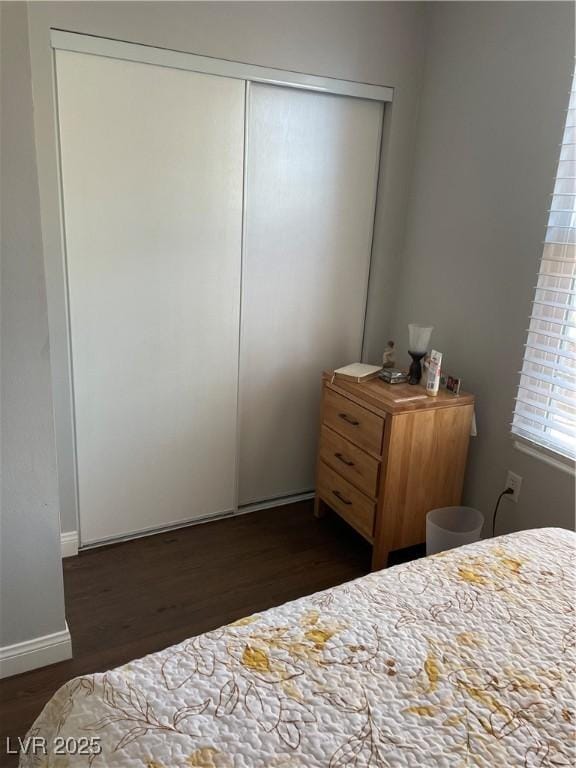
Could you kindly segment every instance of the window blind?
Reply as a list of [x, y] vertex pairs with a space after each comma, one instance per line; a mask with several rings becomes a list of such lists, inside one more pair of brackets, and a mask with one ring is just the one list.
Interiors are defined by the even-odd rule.
[[576, 459], [576, 84], [573, 80], [559, 162], [548, 217], [548, 223], [530, 320], [512, 426], [513, 433], [570, 458]]

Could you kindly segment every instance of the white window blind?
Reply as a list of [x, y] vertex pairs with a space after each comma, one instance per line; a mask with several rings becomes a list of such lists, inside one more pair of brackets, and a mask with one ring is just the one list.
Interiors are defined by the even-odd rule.
[[576, 92], [573, 80], [559, 163], [549, 212], [548, 223], [533, 304], [513, 420], [512, 431], [516, 434], [567, 457], [576, 459]]

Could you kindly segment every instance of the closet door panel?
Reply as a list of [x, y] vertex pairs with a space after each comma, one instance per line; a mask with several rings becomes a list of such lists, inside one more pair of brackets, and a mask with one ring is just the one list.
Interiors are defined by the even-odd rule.
[[82, 544], [156, 528], [230, 510], [235, 506], [237, 391], [242, 210], [244, 105], [245, 82], [116, 59], [59, 51], [56, 60], [69, 300], [81, 538]]
[[247, 168], [240, 380], [240, 442], [239, 503], [243, 504], [313, 490], [318, 425], [321, 370], [360, 360], [370, 257], [383, 106], [376, 102], [266, 85], [250, 84], [248, 101]]

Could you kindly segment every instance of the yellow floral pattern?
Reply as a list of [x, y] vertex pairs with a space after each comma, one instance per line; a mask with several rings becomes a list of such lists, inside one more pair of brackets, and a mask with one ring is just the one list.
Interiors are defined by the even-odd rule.
[[576, 764], [574, 687], [576, 664], [574, 533], [558, 529], [540, 529], [491, 540], [384, 571], [239, 621], [113, 671], [74, 679], [54, 696], [29, 733], [44, 738], [98, 736], [102, 745], [101, 755], [22, 757], [21, 768], [70, 766], [161, 768], [371, 768], [398, 766], [559, 768]]

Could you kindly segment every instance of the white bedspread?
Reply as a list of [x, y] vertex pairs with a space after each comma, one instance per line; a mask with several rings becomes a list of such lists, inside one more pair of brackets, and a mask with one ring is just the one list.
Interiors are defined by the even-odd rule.
[[[29, 732], [46, 740], [49, 755], [23, 756], [20, 766], [179, 768], [332, 768], [382, 766], [518, 766], [555, 768], [575, 765], [575, 580], [574, 559], [575, 533], [558, 529], [539, 529], [487, 541], [380, 572], [245, 619], [103, 674], [75, 678], [56, 693]], [[57, 755], [68, 737], [99, 740], [100, 755]]]

